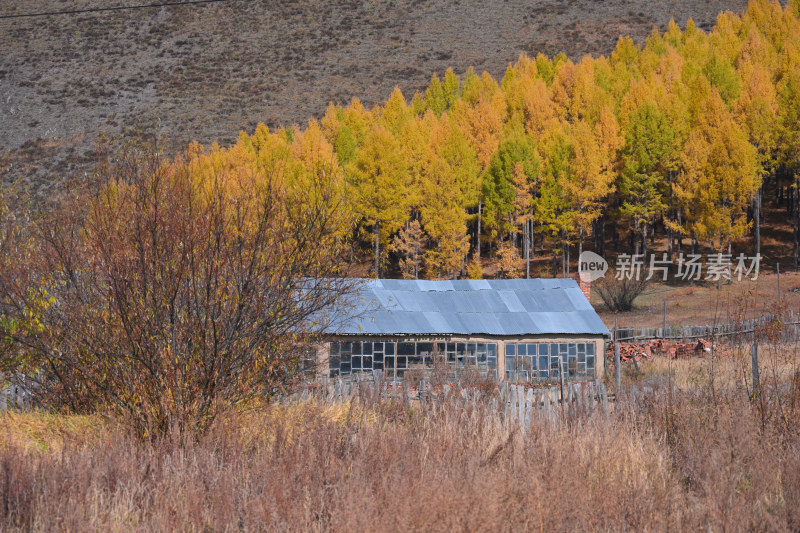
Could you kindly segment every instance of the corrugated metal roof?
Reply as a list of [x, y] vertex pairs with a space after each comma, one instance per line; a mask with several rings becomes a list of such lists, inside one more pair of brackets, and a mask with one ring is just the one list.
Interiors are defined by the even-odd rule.
[[337, 325], [328, 333], [347, 335], [477, 335], [481, 334], [503, 336], [538, 334], [610, 334], [573, 279], [515, 279], [511, 280], [461, 280], [439, 281], [417, 280], [363, 280], [356, 294], [346, 298], [344, 316], [334, 321]]

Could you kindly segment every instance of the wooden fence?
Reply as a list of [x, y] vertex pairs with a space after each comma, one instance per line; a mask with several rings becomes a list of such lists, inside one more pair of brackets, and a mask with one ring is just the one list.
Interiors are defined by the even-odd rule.
[[671, 326], [655, 328], [647, 327], [615, 327], [612, 331], [612, 341], [634, 342], [658, 339], [663, 339], [687, 342], [701, 338], [712, 339], [730, 338], [750, 342], [764, 333], [774, 324], [780, 324], [779, 338], [786, 342], [794, 342], [800, 340], [800, 321], [791, 310], [787, 316], [766, 315], [753, 319], [737, 322], [712, 325], [696, 326]]
[[28, 409], [32, 407], [32, 397], [28, 387], [25, 386], [24, 379], [18, 380], [11, 380], [7, 381], [1, 373], [0, 376], [0, 411], [11, 409]]
[[502, 382], [488, 390], [478, 386], [463, 386], [457, 383], [436, 385], [421, 379], [417, 387], [411, 387], [407, 381], [391, 381], [383, 379], [382, 373], [375, 371], [373, 375], [363, 374], [356, 378], [327, 380], [311, 383], [303, 383], [293, 393], [282, 398], [282, 402], [288, 404], [312, 399], [331, 404], [350, 401], [399, 401], [419, 409], [435, 409], [449, 403], [457, 407], [466, 407], [471, 403], [483, 402], [498, 413], [505, 421], [518, 424], [525, 430], [533, 423], [542, 422], [557, 424], [564, 421], [590, 417], [597, 414], [609, 415], [609, 401], [614, 402], [614, 396], [609, 397], [605, 384], [599, 380], [567, 382], [563, 386], [547, 386], [539, 388]]

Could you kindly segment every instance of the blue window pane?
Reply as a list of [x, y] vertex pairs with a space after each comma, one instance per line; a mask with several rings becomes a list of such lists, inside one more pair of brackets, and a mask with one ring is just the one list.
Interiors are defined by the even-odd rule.
[[405, 357], [397, 357], [396, 360], [397, 368], [400, 369], [406, 369], [407, 367], [407, 358]]
[[488, 354], [490, 358], [492, 357], [496, 357], [497, 353], [497, 344], [493, 343], [491, 343], [487, 345], [488, 350]]
[[488, 368], [493, 369], [497, 367], [496, 357], [489, 356], [487, 364], [488, 364]]
[[341, 345], [341, 353], [348, 353], [348, 354], [352, 353], [352, 343], [350, 342], [342, 342]]
[[540, 356], [539, 358], [539, 362], [538, 367], [540, 370], [549, 368], [548, 367], [548, 357], [546, 356]]
[[585, 353], [579, 353], [577, 357], [579, 363], [585, 363], [585, 359], [586, 357]]
[[550, 348], [549, 353], [550, 356], [557, 356], [559, 353], [558, 344], [550, 344]]
[[385, 343], [385, 354], [388, 355], [394, 355], [395, 353], [395, 343], [391, 342], [387, 343]]
[[393, 356], [386, 356], [384, 360], [385, 368], [388, 369], [393, 369], [394, 367], [394, 363], [395, 361]]
[[348, 363], [342, 362], [340, 366], [340, 373], [343, 375], [349, 375], [351, 370], [350, 364], [351, 363], [347, 362]]
[[353, 356], [351, 359], [351, 368], [354, 372], [355, 371], [361, 370], [362, 366], [362, 360], [361, 356]]
[[361, 350], [362, 346], [362, 342], [353, 342], [352, 345], [352, 354], [355, 355], [359, 355], [363, 352]]
[[374, 343], [373, 344], [373, 351], [375, 352], [379, 352], [383, 353], [384, 349], [384, 343], [380, 342], [376, 342]]
[[568, 353], [567, 352], [567, 344], [565, 343], [563, 343], [559, 345], [559, 353], [564, 354]]
[[336, 341], [330, 343], [330, 355], [338, 355], [339, 353], [340, 347], [340, 343]]
[[534, 370], [534, 372], [537, 368], [537, 357], [535, 356], [531, 357], [530, 358], [531, 362], [530, 366], [531, 370]]
[[371, 342], [364, 342], [362, 345], [362, 354], [365, 355], [372, 355], [373, 351], [373, 346]]
[[586, 349], [586, 344], [584, 343], [578, 343], [577, 345], [578, 353], [581, 354], [581, 353], [585, 353]]
[[385, 356], [381, 353], [376, 353], [374, 354], [373, 355], [373, 361], [374, 363], [378, 363], [379, 361], [381, 364]]
[[364, 356], [363, 359], [362, 363], [362, 367], [364, 370], [368, 370], [372, 369], [372, 357], [368, 356]]
[[517, 347], [518, 355], [527, 355], [527, 345], [525, 344], [518, 344]]
[[587, 352], [585, 352], [589, 355], [594, 355], [595, 353], [595, 347], [594, 343], [590, 343], [586, 345]]
[[505, 346], [505, 350], [506, 356], [514, 356], [515, 354], [516, 345], [514, 344], [506, 344]]
[[568, 353], [571, 357], [572, 356], [576, 355], [577, 351], [577, 345], [575, 344], [569, 344], [568, 349]]
[[548, 344], [539, 344], [538, 352], [540, 356], [544, 356], [548, 355]]
[[506, 366], [507, 370], [514, 371], [516, 368], [516, 358], [512, 357], [507, 357], [506, 360]]
[[594, 368], [595, 360], [594, 356], [587, 356], [586, 361], [587, 368], [593, 369]]

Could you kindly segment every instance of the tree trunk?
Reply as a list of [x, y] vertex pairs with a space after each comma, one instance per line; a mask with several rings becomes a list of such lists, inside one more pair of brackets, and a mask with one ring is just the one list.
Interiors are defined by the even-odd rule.
[[[795, 271], [797, 270], [798, 262], [798, 245], [800, 245], [800, 194], [798, 194], [796, 188], [793, 192], [792, 203], [793, 204], [792, 211], [792, 220], [794, 228], [794, 240], [792, 250], [792, 261]], [[795, 179], [795, 187], [799, 186], [797, 178]]]
[[524, 249], [526, 268], [526, 279], [530, 279], [530, 230], [530, 221], [526, 219], [524, 226]]
[[756, 256], [760, 253], [760, 248], [761, 244], [760, 233], [761, 207], [761, 202], [763, 187], [762, 185], [756, 192], [753, 202], [753, 226], [754, 244], [753, 255]]
[[672, 184], [673, 176], [673, 171], [668, 171], [669, 181], [669, 199], [667, 215], [667, 228], [668, 258], [671, 262], [672, 259], [674, 242], [673, 241], [673, 235], [672, 224], [674, 215], [673, 204], [674, 199], [673, 182]]
[[482, 211], [482, 200], [479, 200], [478, 211], [477, 227], [476, 238], [476, 247], [475, 252], [478, 263], [480, 263], [481, 253], [481, 233]]
[[599, 218], [599, 239], [598, 254], [605, 257], [605, 224], [606, 226], [605, 219], [605, 214], [602, 214]]
[[379, 240], [380, 230], [380, 220], [376, 220], [374, 232], [375, 234], [374, 248], [375, 258], [375, 267], [374, 265], [376, 279], [380, 277], [380, 244]]
[[645, 258], [647, 254], [647, 243], [648, 225], [645, 221], [642, 225], [642, 254]]

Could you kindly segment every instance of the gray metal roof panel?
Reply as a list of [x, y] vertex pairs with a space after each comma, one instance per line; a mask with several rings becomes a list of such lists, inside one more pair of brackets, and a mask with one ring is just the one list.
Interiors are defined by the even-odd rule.
[[345, 317], [332, 333], [348, 334], [401, 335], [426, 334], [495, 335], [556, 334], [610, 334], [573, 279], [512, 280], [455, 280], [439, 281], [417, 280], [364, 280], [357, 295], [351, 297], [341, 306], [352, 319]]
[[507, 314], [509, 314], [525, 312], [525, 308], [514, 291], [506, 290], [498, 290], [497, 293], [498, 297], [502, 300], [506, 307]]

